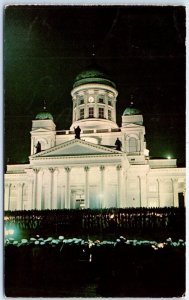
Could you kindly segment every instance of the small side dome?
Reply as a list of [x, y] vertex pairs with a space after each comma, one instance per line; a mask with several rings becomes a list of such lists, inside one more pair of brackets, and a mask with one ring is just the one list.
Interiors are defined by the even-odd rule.
[[74, 81], [73, 88], [84, 84], [95, 83], [103, 84], [116, 88], [116, 86], [115, 84], [105, 72], [100, 69], [96, 64], [92, 64], [92, 65], [80, 72], [76, 77]]
[[37, 120], [52, 120], [53, 122], [53, 115], [52, 117], [51, 113], [47, 112], [46, 107], [46, 102], [44, 99], [43, 107], [43, 111], [37, 114], [35, 118]]
[[39, 113], [38, 113], [35, 118], [37, 120], [52, 120], [53, 122], [53, 115], [52, 117], [51, 113], [44, 111]]
[[130, 106], [125, 109], [123, 113], [123, 116], [132, 115], [137, 115], [141, 114], [141, 111], [133, 106], [133, 102], [131, 102]]

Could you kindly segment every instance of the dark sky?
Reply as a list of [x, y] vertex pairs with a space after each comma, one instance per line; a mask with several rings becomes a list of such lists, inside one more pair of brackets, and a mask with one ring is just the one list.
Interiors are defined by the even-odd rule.
[[58, 129], [69, 129], [72, 121], [72, 104], [70, 92], [72, 88], [74, 79], [79, 72], [91, 63], [92, 46], [95, 45], [96, 61], [113, 79], [116, 84], [119, 93], [117, 101], [117, 123], [121, 126], [121, 116], [125, 108], [130, 102], [132, 94], [135, 106], [143, 111], [146, 133], [147, 147], [150, 151], [150, 156], [157, 157], [165, 157], [169, 155], [174, 158], [178, 158], [179, 165], [184, 165], [185, 161], [185, 8], [180, 6], [155, 7], [149, 6], [89, 6], [8, 6], [4, 13], [4, 73], [5, 137], [5, 163], [27, 163], [30, 152], [30, 133], [32, 121], [37, 113], [42, 110], [43, 100], [46, 99], [48, 109], [54, 117]]

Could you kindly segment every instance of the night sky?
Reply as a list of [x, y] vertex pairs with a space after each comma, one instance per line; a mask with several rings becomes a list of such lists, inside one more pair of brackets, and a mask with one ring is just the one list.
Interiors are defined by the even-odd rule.
[[167, 157], [178, 158], [178, 166], [184, 166], [185, 162], [185, 8], [180, 6], [156, 7], [144, 6], [93, 6], [89, 7], [73, 6], [8, 6], [4, 13], [4, 99], [5, 163], [27, 163], [30, 152], [30, 133], [32, 122], [36, 114], [42, 110], [44, 98], [46, 100], [48, 111], [52, 113], [58, 130], [69, 128], [72, 122], [72, 102], [70, 93], [77, 74], [91, 64], [93, 49], [94, 44], [97, 63], [110, 75], [116, 84], [119, 94], [117, 100], [117, 123], [121, 127], [121, 115], [132, 99], [136, 107], [142, 111], [146, 128], [147, 147], [152, 157]]

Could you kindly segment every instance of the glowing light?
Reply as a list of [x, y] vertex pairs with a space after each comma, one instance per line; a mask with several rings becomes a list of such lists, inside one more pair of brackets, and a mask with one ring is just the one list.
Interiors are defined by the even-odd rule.
[[89, 240], [88, 241], [89, 248], [90, 248], [94, 245], [93, 241]]
[[171, 156], [167, 156], [167, 159], [171, 159]]
[[4, 232], [5, 236], [12, 235], [14, 234], [14, 230], [12, 229], [6, 229], [6, 227]]

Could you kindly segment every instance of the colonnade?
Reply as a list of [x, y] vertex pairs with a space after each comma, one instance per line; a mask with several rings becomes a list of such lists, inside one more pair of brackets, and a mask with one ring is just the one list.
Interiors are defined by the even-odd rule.
[[[71, 208], [71, 188], [73, 184], [70, 177], [71, 172], [77, 168], [75, 167], [64, 167], [63, 170], [65, 175], [63, 179], [64, 183], [60, 187], [59, 196], [62, 200], [60, 206], [58, 203], [58, 178], [61, 168], [33, 168], [33, 176], [30, 176], [28, 180], [24, 182], [10, 183], [5, 183], [5, 210], [9, 210], [14, 209], [18, 210], [29, 209], [51, 209], [64, 208], [68, 209]], [[128, 191], [129, 191], [128, 178], [129, 174], [124, 170], [120, 164], [112, 166], [116, 172], [114, 180], [114, 186], [116, 186], [116, 200], [115, 207], [127, 207]], [[99, 176], [98, 182], [99, 194], [95, 196], [99, 202], [98, 208], [108, 208], [110, 204], [107, 195], [107, 190], [108, 188], [107, 183], [108, 173], [106, 165], [99, 165], [98, 167], [99, 173], [94, 176]], [[139, 198], [137, 203], [139, 207], [149, 207], [148, 199], [149, 197], [147, 175], [136, 176], [138, 179], [138, 192]], [[90, 173], [92, 170], [93, 166], [83, 166], [84, 174], [83, 180], [85, 208], [90, 208], [90, 202], [89, 191], [91, 182], [90, 181]], [[165, 184], [165, 178], [153, 178], [157, 185], [157, 190], [156, 195], [157, 207], [161, 207], [166, 206], [166, 196], [163, 190], [163, 184]], [[170, 206], [179, 207], [178, 186], [178, 178], [173, 177], [168, 179], [171, 184], [172, 190], [168, 193], [171, 200], [169, 202]], [[44, 170], [49, 170], [48, 202], [45, 198], [43, 205], [42, 206], [43, 182]], [[10, 201], [17, 201], [14, 205]], [[25, 192], [25, 197], [24, 194], [24, 189], [28, 189]], [[12, 194], [16, 191], [16, 194]]]

